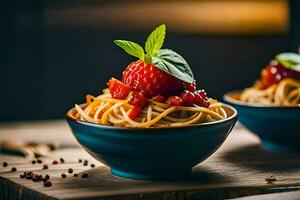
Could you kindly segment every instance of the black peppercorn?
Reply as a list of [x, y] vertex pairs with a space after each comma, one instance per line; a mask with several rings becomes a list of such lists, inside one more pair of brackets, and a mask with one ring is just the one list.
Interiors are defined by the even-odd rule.
[[62, 158], [60, 158], [60, 162], [63, 163], [64, 163], [64, 159]]
[[48, 181], [50, 178], [51, 177], [47, 174], [46, 173], [45, 177]]
[[17, 171], [17, 168], [16, 167], [12, 167], [11, 170], [11, 172], [13, 172]]
[[80, 163], [82, 163], [82, 160], [80, 159], [77, 161]]
[[42, 162], [43, 161], [39, 159], [38, 158], [37, 163], [41, 164]]
[[44, 164], [43, 167], [43, 169], [48, 169], [48, 165]]
[[78, 177], [78, 173], [77, 175], [75, 172], [74, 177]]
[[36, 161], [34, 160], [31, 161], [32, 164], [36, 164]]
[[55, 160], [51, 163], [55, 165], [58, 164], [58, 161]]
[[33, 176], [32, 177], [32, 181], [37, 182], [43, 179], [42, 178], [40, 175], [36, 174]]
[[95, 167], [95, 164], [93, 164], [89, 165], [93, 168]]
[[51, 187], [52, 185], [53, 184], [49, 181], [45, 182], [44, 181], [44, 186], [47, 187]]
[[67, 177], [66, 174], [62, 173], [61, 176], [62, 178], [66, 178]]
[[73, 173], [73, 169], [71, 168], [69, 168], [68, 171], [69, 173]]
[[7, 167], [8, 165], [8, 164], [5, 160], [3, 163], [3, 167]]

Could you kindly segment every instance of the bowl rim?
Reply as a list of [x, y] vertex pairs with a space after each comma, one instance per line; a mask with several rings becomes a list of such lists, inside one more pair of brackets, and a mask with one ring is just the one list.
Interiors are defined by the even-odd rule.
[[68, 111], [65, 116], [65, 117], [67, 121], [70, 120], [78, 124], [92, 127], [99, 128], [108, 129], [127, 130], [133, 130], [137, 131], [144, 130], [157, 130], [174, 129], [178, 129], [194, 127], [205, 127], [224, 123], [238, 118], [238, 111], [232, 106], [221, 102], [223, 105], [224, 106], [233, 111], [233, 113], [230, 117], [220, 120], [212, 122], [208, 122], [199, 124], [195, 124], [186, 126], [172, 127], [152, 127], [144, 128], [124, 127], [120, 127], [105, 125], [98, 124], [75, 119], [69, 115], [70, 112], [75, 109], [74, 107], [68, 110]]
[[264, 105], [257, 103], [249, 103], [238, 100], [232, 97], [232, 95], [237, 95], [241, 93], [243, 91], [241, 90], [236, 90], [228, 92], [223, 95], [223, 100], [228, 103], [235, 105], [242, 106], [250, 108], [265, 109], [299, 109], [300, 107], [300, 106], [272, 106]]

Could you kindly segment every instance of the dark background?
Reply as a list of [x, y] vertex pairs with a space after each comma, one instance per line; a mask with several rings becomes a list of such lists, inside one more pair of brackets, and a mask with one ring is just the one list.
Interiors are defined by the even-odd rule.
[[[86, 93], [99, 94], [104, 87], [107, 80], [112, 76], [120, 78], [122, 71], [133, 58], [128, 56], [111, 42], [115, 39], [129, 39], [143, 44], [153, 27], [142, 31], [128, 31], [124, 29], [115, 30], [104, 29], [82, 28], [74, 26], [62, 26], [54, 28], [47, 28], [44, 23], [43, 13], [48, 6], [53, 6], [60, 4], [58, 0], [50, 4], [43, 1], [27, 0], [29, 1], [7, 1], [1, 3], [0, 54], [0, 121], [59, 118], [63, 118], [66, 111], [76, 103], [83, 101]], [[193, 70], [200, 88], [205, 88], [211, 97], [221, 98], [224, 93], [233, 89], [238, 89], [251, 85], [258, 78], [261, 68], [277, 53], [284, 51], [296, 51], [300, 42], [300, 10], [299, 1], [293, 0], [290, 3], [291, 26], [288, 34], [255, 36], [193, 34], [185, 34], [169, 31], [164, 46], [176, 50], [188, 61]], [[63, 1], [68, 4], [73, 1]]]

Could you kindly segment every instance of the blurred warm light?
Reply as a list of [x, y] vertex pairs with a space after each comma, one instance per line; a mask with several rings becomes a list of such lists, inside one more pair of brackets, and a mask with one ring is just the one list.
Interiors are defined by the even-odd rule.
[[109, 3], [86, 6], [77, 6], [60, 9], [51, 9], [46, 12], [46, 21], [49, 27], [63, 26], [68, 25], [84, 27], [103, 28], [112, 28], [130, 30], [140, 30], [147, 29], [161, 23], [166, 23], [169, 29], [177, 32], [213, 34], [229, 34], [250, 35], [257, 34], [261, 35], [268, 34], [283, 34], [288, 32], [289, 18], [288, 2], [284, 0], [270, 0], [266, 1], [250, 0], [211, 1], [205, 0], [200, 1], [121, 1], [116, 1]]

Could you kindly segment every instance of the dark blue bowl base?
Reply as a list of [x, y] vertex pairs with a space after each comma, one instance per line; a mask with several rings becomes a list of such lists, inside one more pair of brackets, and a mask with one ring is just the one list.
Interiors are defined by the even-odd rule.
[[114, 175], [122, 178], [140, 180], [160, 180], [174, 178], [186, 175], [192, 173], [192, 169], [184, 171], [179, 172], [175, 174], [167, 172], [168, 171], [162, 171], [161, 174], [142, 174], [130, 172], [125, 172], [121, 170], [115, 169], [111, 168], [113, 169], [110, 169], [111, 173]]
[[279, 144], [271, 142], [272, 141], [262, 140], [262, 145], [264, 149], [274, 152], [278, 152], [291, 153], [300, 153], [300, 149], [298, 148], [293, 147]]

